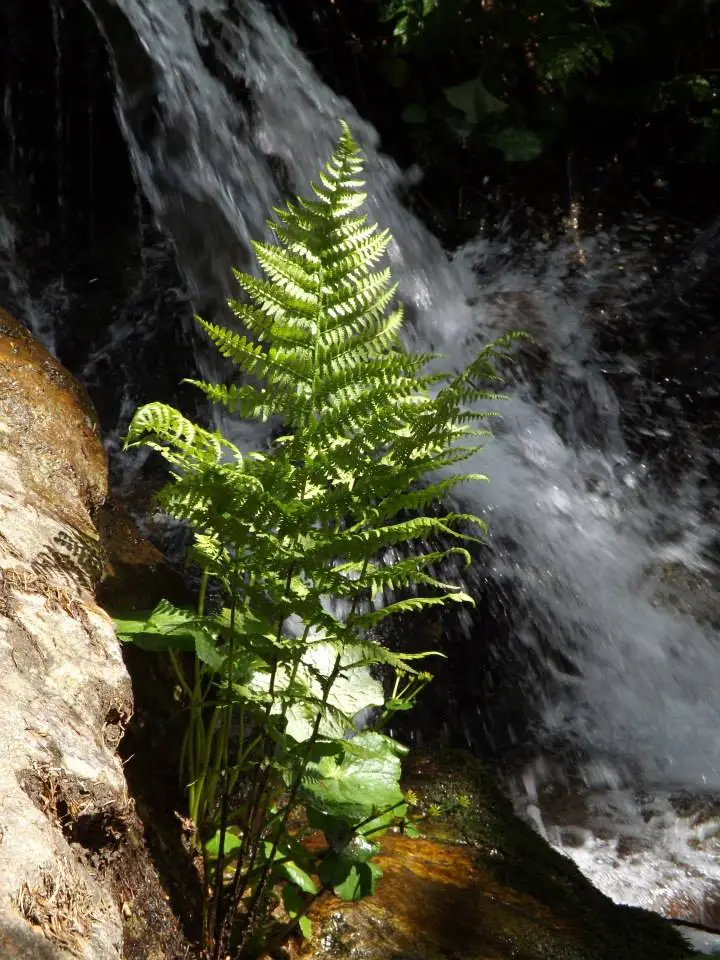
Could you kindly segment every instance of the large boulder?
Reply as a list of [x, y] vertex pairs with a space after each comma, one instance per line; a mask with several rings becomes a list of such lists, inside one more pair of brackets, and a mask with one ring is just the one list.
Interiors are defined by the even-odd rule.
[[[79, 535], [98, 541], [90, 516], [104, 500], [107, 493], [107, 458], [98, 433], [97, 417], [85, 390], [65, 368], [35, 340], [29, 332], [6, 312], [0, 309], [0, 452], [13, 460], [12, 471], [4, 467], [3, 476], [12, 475], [22, 489], [24, 502], [53, 517], [56, 522], [72, 527]], [[94, 579], [95, 571], [92, 567], [84, 577]]]
[[115, 750], [132, 710], [131, 686], [109, 616], [96, 603], [93, 590], [103, 566], [103, 550], [91, 516], [107, 493], [107, 465], [92, 406], [75, 379], [11, 317], [0, 310], [0, 732], [0, 956], [5, 960], [60, 960], [73, 955], [100, 960], [120, 960], [122, 947], [122, 916], [116, 893], [98, 868], [103, 849], [116, 844], [132, 818], [122, 764]]

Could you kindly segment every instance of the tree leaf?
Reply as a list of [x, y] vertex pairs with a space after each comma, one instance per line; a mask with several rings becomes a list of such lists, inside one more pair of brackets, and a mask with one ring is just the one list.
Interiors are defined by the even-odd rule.
[[411, 103], [401, 112], [401, 118], [406, 124], [417, 125], [425, 123], [428, 118], [428, 112], [425, 106], [419, 103]]
[[537, 134], [527, 128], [507, 127], [491, 138], [490, 143], [503, 153], [506, 160], [510, 162], [527, 162], [541, 155], [543, 151], [543, 144]]
[[443, 93], [450, 104], [463, 113], [470, 124], [475, 125], [487, 115], [501, 113], [507, 109], [507, 105], [488, 91], [479, 77], [473, 79], [457, 85], [444, 88]]

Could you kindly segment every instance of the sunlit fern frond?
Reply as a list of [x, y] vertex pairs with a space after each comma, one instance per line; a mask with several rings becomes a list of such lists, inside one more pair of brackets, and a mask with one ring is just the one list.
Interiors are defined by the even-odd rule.
[[187, 470], [220, 462], [225, 452], [240, 458], [239, 450], [217, 431], [209, 431], [195, 424], [171, 406], [157, 402], [142, 406], [132, 418], [125, 441], [125, 449], [136, 446], [148, 446], [160, 452], [172, 465]]
[[[496, 364], [504, 361], [516, 335], [510, 334], [485, 346], [460, 374], [427, 371], [435, 356], [408, 351], [401, 341], [403, 313], [391, 275], [383, 260], [391, 237], [363, 214], [362, 155], [345, 123], [335, 150], [311, 188], [311, 196], [286, 202], [270, 225], [275, 241], [252, 244], [263, 276], [234, 272], [244, 297], [228, 302], [239, 327], [199, 320], [205, 334], [236, 371], [235, 382], [216, 384], [191, 379], [210, 401], [223, 405], [233, 416], [284, 423], [270, 454], [241, 455], [218, 434], [198, 427], [172, 409], [156, 404], [140, 409], [131, 426], [127, 445], [146, 443], [160, 450], [177, 470], [176, 488], [165, 493], [165, 507], [192, 523], [210, 543], [232, 544], [230, 551], [262, 588], [262, 601], [281, 612], [292, 610], [332, 634], [334, 619], [311, 608], [320, 605], [320, 588], [342, 595], [422, 586], [434, 594], [459, 596], [419, 559], [406, 559], [391, 569], [375, 563], [378, 554], [400, 544], [415, 544], [420, 550], [430, 540], [477, 539], [483, 520], [472, 515], [444, 514], [436, 506], [458, 487], [485, 479], [480, 473], [461, 474], [457, 466], [481, 449], [486, 404], [499, 398], [487, 385], [497, 380]], [[344, 563], [365, 564], [366, 574], [352, 587], [331, 570]], [[309, 592], [304, 598], [284, 585], [283, 563], [300, 572]]]

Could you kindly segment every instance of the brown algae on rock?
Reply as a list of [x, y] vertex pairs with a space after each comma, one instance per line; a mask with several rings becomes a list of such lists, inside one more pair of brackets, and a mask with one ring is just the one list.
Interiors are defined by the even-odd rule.
[[375, 896], [350, 905], [328, 896], [311, 914], [317, 932], [312, 941], [293, 947], [294, 955], [309, 960], [520, 960], [676, 960], [693, 955], [691, 949], [667, 921], [644, 911], [616, 906], [585, 879], [572, 862], [555, 851], [515, 815], [484, 766], [461, 751], [445, 751], [441, 754], [418, 756], [408, 764], [405, 786], [417, 796], [417, 813], [439, 806], [442, 814], [417, 824], [424, 835], [419, 840], [399, 835], [384, 837], [378, 861], [384, 872]]

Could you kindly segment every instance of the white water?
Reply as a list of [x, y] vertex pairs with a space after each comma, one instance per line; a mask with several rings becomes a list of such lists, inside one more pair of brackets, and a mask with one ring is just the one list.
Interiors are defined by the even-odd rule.
[[[708, 575], [715, 571], [708, 547], [713, 533], [703, 519], [697, 496], [703, 458], [671, 497], [662, 497], [649, 480], [647, 465], [630, 457], [621, 431], [618, 402], [605, 377], [593, 336], [598, 291], [620, 316], [645, 278], [643, 259], [615, 254], [611, 238], [583, 239], [585, 266], [569, 278], [577, 237], [540, 248], [520, 263], [499, 244], [479, 240], [448, 260], [437, 241], [397, 199], [405, 178], [395, 164], [377, 152], [377, 135], [348, 102], [334, 95], [319, 79], [287, 35], [256, 2], [246, 2], [242, 20], [231, 20], [221, 0], [114, 0], [129, 21], [142, 50], [113, 49], [114, 31], [98, 17], [114, 56], [119, 114], [139, 183], [158, 218], [172, 236], [187, 283], [201, 309], [210, 311], [226, 297], [230, 263], [246, 267], [249, 239], [263, 235], [266, 214], [287, 189], [302, 190], [335, 141], [338, 117], [346, 118], [367, 152], [372, 216], [393, 231], [392, 266], [409, 310], [408, 336], [419, 346], [442, 350], [453, 364], [462, 363], [475, 343], [509, 326], [531, 327], [548, 356], [543, 399], [520, 378], [502, 411], [505, 419], [498, 436], [472, 468], [489, 473], [492, 483], [473, 494], [471, 506], [488, 514], [494, 551], [490, 578], [515, 584], [522, 602], [513, 642], [544, 661], [540, 739], [577, 745], [592, 758], [581, 773], [602, 799], [615, 778], [620, 790], [631, 773], [639, 783], [720, 791], [720, 662], [716, 632], [654, 601], [659, 569], [671, 560]], [[533, 802], [544, 776], [534, 767], [525, 772], [523, 802], [552, 840], [567, 849], [599, 884], [619, 899], [648, 903], [667, 874], [653, 874], [646, 886], [637, 873], [635, 893], [628, 893], [617, 864], [609, 867], [603, 842], [591, 822], [578, 847], [567, 846], [549, 808]], [[654, 856], [664, 867], [695, 854], [689, 825], [665, 808], [648, 831]], [[204, 64], [200, 48], [209, 48], [228, 76], [247, 86], [252, 112]], [[145, 56], [153, 68], [153, 86], [134, 87], [124, 71], [129, 57]], [[233, 424], [237, 440], [258, 445], [264, 438], [248, 425]], [[622, 790], [614, 810], [627, 801], [625, 820], [637, 826], [637, 802]], [[0, 257], [15, 243], [9, 223], [0, 220]], [[562, 671], [547, 654], [548, 646], [563, 653], [574, 669]], [[700, 857], [697, 873], [720, 882], [715, 868]], [[52, 347], [52, 331], [30, 313], [36, 331]], [[204, 374], [213, 375], [213, 360], [202, 350], [197, 354]]]
[[[402, 205], [396, 194], [403, 175], [393, 162], [376, 151], [377, 136], [349, 104], [326, 88], [284, 31], [257, 2], [246, 3], [242, 21], [230, 22], [224, 3], [202, 0], [150, 4], [140, 0], [117, 0], [153, 64], [158, 117], [150, 137], [136, 121], [145, 112], [122, 76], [122, 54], [116, 54], [119, 110], [138, 178], [156, 213], [174, 235], [182, 266], [199, 301], [208, 300], [208, 289], [227, 288], [227, 260], [245, 262], [250, 238], [264, 233], [264, 216], [282, 196], [270, 158], [282, 158], [290, 188], [302, 190], [333, 146], [339, 117], [346, 117], [367, 152], [372, 214], [393, 232], [392, 266], [411, 314], [409, 335], [419, 346], [440, 348], [452, 363], [461, 363], [474, 343], [507, 323], [496, 304], [499, 295], [522, 295], [526, 315], [509, 316], [510, 325], [530, 325], [550, 355], [550, 370], [558, 395], [542, 405], [531, 401], [521, 383], [502, 409], [506, 424], [476, 466], [491, 474], [491, 485], [478, 491], [475, 506], [488, 512], [492, 531], [517, 541], [521, 555], [497, 555], [497, 572], [513, 575], [530, 599], [534, 621], [521, 626], [521, 641], [532, 645], [536, 630], [571, 653], [582, 674], [549, 684], [545, 729], [574, 737], [580, 743], [635, 761], [647, 776], [689, 785], [720, 787], [720, 706], [714, 693], [720, 683], [720, 665], [713, 633], [652, 603], [652, 570], [675, 556], [689, 565], [704, 566], [703, 549], [710, 536], [694, 504], [694, 476], [670, 503], [658, 502], [643, 480], [644, 466], [629, 459], [620, 430], [618, 403], [600, 370], [589, 316], [592, 297], [602, 288], [616, 305], [631, 297], [638, 273], [614, 269], [610, 251], [585, 247], [587, 266], [569, 289], [566, 279], [573, 245], [535, 251], [535, 276], [506, 264], [493, 272], [498, 247], [479, 241], [448, 260], [434, 237]], [[253, 114], [202, 62], [200, 47], [209, 47], [228, 75], [248, 86]], [[681, 531], [670, 547], [656, 541], [657, 531], [671, 526]], [[569, 442], [558, 433], [549, 407], [560, 409]]]
[[21, 239], [16, 226], [0, 208], [0, 273], [12, 299], [17, 305], [17, 311], [37, 339], [51, 352], [55, 352], [58, 316], [65, 319], [70, 303], [70, 299], [62, 275], [47, 282], [38, 294], [31, 290], [31, 283], [17, 250]]

